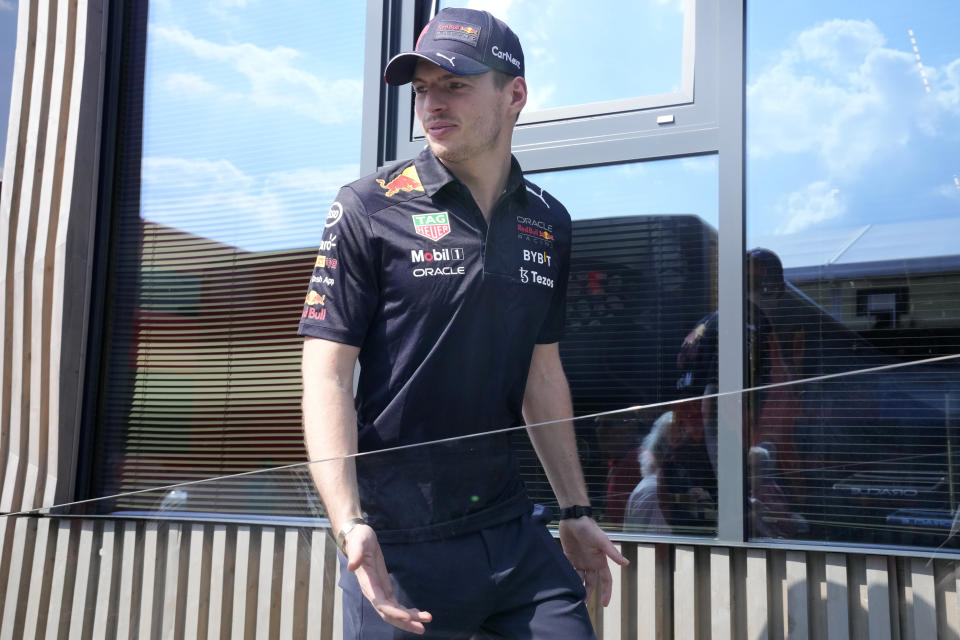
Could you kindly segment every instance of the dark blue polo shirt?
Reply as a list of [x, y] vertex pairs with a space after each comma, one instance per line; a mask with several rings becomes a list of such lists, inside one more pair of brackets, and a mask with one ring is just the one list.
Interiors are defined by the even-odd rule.
[[[360, 347], [361, 370], [356, 401], [360, 453], [520, 426], [522, 401], [534, 343], [557, 343], [564, 327], [571, 230], [569, 214], [557, 200], [523, 178], [518, 163], [513, 158], [507, 188], [495, 206], [488, 226], [467, 188], [427, 149], [414, 160], [390, 166], [342, 188], [329, 212], [298, 333]], [[530, 509], [507, 434], [480, 436], [382, 454], [361, 455], [357, 460], [361, 506], [383, 543], [455, 535], [506, 521]]]

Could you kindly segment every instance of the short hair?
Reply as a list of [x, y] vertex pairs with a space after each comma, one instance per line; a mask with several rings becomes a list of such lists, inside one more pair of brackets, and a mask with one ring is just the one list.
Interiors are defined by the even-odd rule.
[[492, 77], [495, 87], [499, 90], [503, 90], [506, 85], [511, 82], [514, 76], [498, 70], [493, 70], [490, 72], [494, 75]]
[[[495, 70], [491, 70], [493, 83], [495, 87], [498, 91], [502, 91], [516, 76], [494, 69]], [[519, 118], [519, 114], [518, 112], [516, 119], [517, 121]]]

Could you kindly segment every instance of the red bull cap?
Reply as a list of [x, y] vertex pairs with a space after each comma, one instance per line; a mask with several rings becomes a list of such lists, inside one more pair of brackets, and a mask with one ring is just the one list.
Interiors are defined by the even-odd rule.
[[384, 71], [384, 80], [390, 85], [401, 85], [411, 81], [417, 62], [422, 59], [436, 64], [449, 72], [460, 75], [478, 75], [495, 69], [512, 76], [524, 77], [524, 60], [519, 38], [506, 24], [485, 11], [459, 8], [444, 8], [423, 29], [417, 41], [414, 51], [398, 54], [389, 61]]

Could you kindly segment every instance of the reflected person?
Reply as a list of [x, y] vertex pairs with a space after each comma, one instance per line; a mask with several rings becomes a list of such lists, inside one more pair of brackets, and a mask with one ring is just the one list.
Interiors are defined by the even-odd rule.
[[[394, 164], [342, 188], [331, 208], [302, 315], [305, 446], [311, 459], [370, 454], [312, 465], [312, 474], [341, 550], [344, 638], [392, 638], [414, 633], [429, 637], [594, 638], [583, 598], [596, 587], [606, 605], [613, 581], [606, 561], [627, 562], [593, 520], [575, 445], [569, 390], [557, 349], [563, 328], [571, 237], [570, 217], [561, 203], [525, 178], [511, 151], [512, 132], [527, 98], [522, 49], [514, 32], [487, 12], [450, 8], [440, 11], [421, 32], [414, 51], [395, 56], [385, 67], [385, 80], [394, 86], [412, 82], [416, 114], [429, 144], [415, 159]], [[561, 507], [560, 550], [527, 498], [507, 433], [455, 439], [507, 427], [557, 420], [558, 424], [527, 430]], [[442, 444], [409, 447], [380, 455], [375, 451], [451, 438]], [[361, 369], [355, 402], [351, 387], [357, 360]]]
[[669, 527], [660, 509], [657, 486], [661, 460], [665, 458], [668, 448], [668, 432], [672, 428], [674, 415], [671, 410], [661, 415], [654, 423], [649, 433], [643, 438], [639, 454], [639, 459], [643, 477], [631, 493], [627, 503], [623, 531], [665, 534], [671, 533]]

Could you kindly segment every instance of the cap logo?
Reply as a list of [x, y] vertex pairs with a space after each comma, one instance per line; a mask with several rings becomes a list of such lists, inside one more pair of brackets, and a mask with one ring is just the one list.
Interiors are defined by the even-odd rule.
[[520, 61], [516, 58], [509, 52], [499, 49], [497, 45], [494, 45], [491, 50], [492, 54], [496, 57], [502, 60], [506, 61], [515, 66], [519, 70], [521, 66]]
[[457, 22], [443, 22], [438, 24], [433, 37], [434, 40], [446, 39], [464, 42], [476, 47], [481, 27], [467, 23]]
[[451, 66], [455, 67], [455, 65], [454, 60], [456, 56], [449, 57], [441, 53], [437, 52], [436, 55], [443, 58], [448, 61]]

